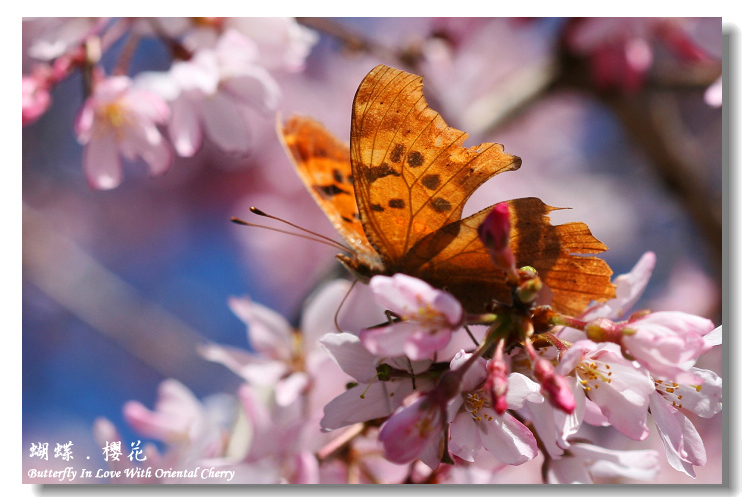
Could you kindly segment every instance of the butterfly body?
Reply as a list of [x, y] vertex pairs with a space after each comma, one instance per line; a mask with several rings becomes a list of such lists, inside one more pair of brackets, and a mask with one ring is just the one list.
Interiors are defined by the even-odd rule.
[[[493, 266], [487, 250], [477, 236], [477, 229], [489, 208], [461, 220], [464, 203], [478, 187], [496, 174], [517, 169], [521, 164], [520, 158], [504, 152], [502, 145], [489, 143], [467, 148], [461, 146], [469, 135], [447, 125], [439, 114], [428, 106], [423, 95], [421, 77], [380, 64], [365, 77], [355, 95], [352, 114], [350, 147], [335, 137], [314, 119], [297, 116], [291, 117], [279, 132], [300, 176], [315, 199], [348, 245], [350, 254], [338, 254], [338, 258], [359, 280], [366, 281], [376, 274], [390, 275], [399, 272], [415, 276], [453, 293], [470, 312], [480, 312], [494, 299], [509, 301], [509, 291], [501, 271]], [[601, 300], [613, 297], [614, 289], [610, 282], [610, 268], [601, 259], [571, 255], [603, 252], [607, 248], [593, 237], [583, 222], [554, 226], [549, 223], [548, 213], [555, 209], [534, 198], [509, 201], [513, 228], [511, 238], [518, 264], [534, 266], [554, 294], [552, 306], [574, 315], [592, 300]]]

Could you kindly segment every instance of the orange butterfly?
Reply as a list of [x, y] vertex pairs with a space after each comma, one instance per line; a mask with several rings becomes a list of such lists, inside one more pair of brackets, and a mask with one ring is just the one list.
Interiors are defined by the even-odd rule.
[[[376, 274], [390, 275], [399, 272], [418, 277], [455, 295], [469, 312], [482, 312], [493, 299], [510, 302], [510, 292], [501, 270], [495, 268], [485, 247], [477, 236], [477, 228], [491, 208], [461, 219], [464, 203], [477, 188], [495, 174], [520, 168], [521, 159], [504, 152], [502, 145], [490, 143], [468, 148], [460, 146], [469, 135], [447, 125], [439, 114], [428, 106], [422, 92], [422, 77], [379, 64], [363, 79], [355, 95], [352, 113], [350, 149], [312, 118], [292, 116], [279, 132], [300, 176], [317, 202], [349, 246], [350, 255], [338, 254], [337, 258], [359, 279], [366, 281]], [[583, 311], [591, 300], [604, 300], [615, 296], [615, 288], [610, 282], [611, 269], [602, 259], [572, 254], [593, 254], [605, 251], [607, 247], [594, 238], [585, 223], [549, 224], [548, 212], [556, 209], [533, 197], [509, 201], [511, 216], [511, 244], [518, 266], [533, 266], [552, 293], [551, 306], [559, 312], [575, 315]]]

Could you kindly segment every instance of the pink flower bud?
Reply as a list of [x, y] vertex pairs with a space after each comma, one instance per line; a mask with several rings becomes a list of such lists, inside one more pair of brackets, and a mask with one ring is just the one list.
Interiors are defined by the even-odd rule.
[[508, 377], [509, 369], [507, 364], [503, 359], [504, 340], [500, 340], [493, 358], [487, 364], [487, 376], [484, 387], [485, 390], [489, 390], [493, 399], [493, 407], [498, 414], [502, 414], [506, 411], [508, 406], [506, 398], [508, 390]]
[[479, 237], [483, 243], [488, 249], [493, 262], [495, 266], [509, 272], [514, 271], [515, 263], [514, 257], [510, 245], [510, 216], [509, 207], [506, 202], [502, 202], [495, 205], [479, 227], [478, 232]]
[[44, 66], [39, 66], [29, 75], [22, 76], [22, 125], [25, 126], [37, 120], [48, 108], [51, 102], [51, 97], [49, 91], [49, 78], [48, 69]]
[[557, 374], [553, 365], [546, 359], [538, 358], [535, 363], [534, 373], [548, 399], [552, 405], [569, 414], [573, 412], [576, 405], [574, 396], [565, 379], [562, 375]]
[[620, 343], [621, 339], [621, 329], [612, 320], [605, 318], [598, 318], [586, 324], [584, 330], [588, 339], [594, 342], [609, 342]]

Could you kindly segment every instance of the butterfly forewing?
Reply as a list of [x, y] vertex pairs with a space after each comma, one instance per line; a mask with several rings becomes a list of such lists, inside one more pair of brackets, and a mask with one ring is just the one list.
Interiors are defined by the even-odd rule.
[[318, 122], [308, 117], [291, 116], [279, 132], [285, 147], [292, 158], [298, 173], [310, 192], [337, 230], [355, 253], [362, 256], [368, 253], [372, 258], [376, 256], [366, 237], [359, 215], [353, 178], [351, 169], [348, 146], [339, 140]]
[[439, 114], [427, 105], [422, 92], [422, 78], [387, 66], [377, 66], [362, 82], [355, 96], [351, 126], [351, 161], [358, 199], [359, 213], [368, 238], [390, 271], [410, 272], [404, 262], [405, 256], [417, 242], [446, 225], [459, 220], [465, 201], [485, 181], [497, 173], [518, 168], [521, 159], [505, 153], [499, 144], [488, 143], [466, 149], [461, 146], [468, 135], [447, 125]]

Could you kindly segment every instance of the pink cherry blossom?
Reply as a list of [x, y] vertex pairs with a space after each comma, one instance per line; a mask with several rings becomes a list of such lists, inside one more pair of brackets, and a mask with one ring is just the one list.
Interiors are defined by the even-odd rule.
[[319, 338], [334, 327], [333, 316], [350, 286], [346, 280], [336, 280], [325, 285], [306, 306], [299, 331], [294, 331], [283, 316], [268, 308], [252, 301], [247, 297], [233, 297], [229, 299], [229, 307], [247, 326], [248, 338], [254, 354], [239, 348], [212, 344], [202, 345], [198, 351], [208, 360], [221, 363], [251, 384], [274, 387], [277, 391], [277, 400], [284, 405], [289, 405], [299, 396], [314, 377], [328, 378], [322, 389], [314, 389], [315, 395], [312, 400], [320, 408], [342, 389], [342, 377], [318, 374], [333, 363], [319, 343]]
[[422, 280], [403, 274], [396, 274], [391, 277], [378, 275], [373, 277], [369, 283], [378, 303], [395, 313], [401, 320], [385, 326], [363, 330], [360, 335], [361, 340], [371, 353], [381, 356], [398, 356], [405, 355], [414, 360], [429, 358], [438, 350], [443, 349], [450, 341], [452, 332], [459, 328], [463, 319], [463, 307], [451, 294], [434, 288]]
[[101, 80], [95, 84], [92, 95], [86, 100], [76, 119], [75, 127], [78, 141], [85, 146], [83, 164], [87, 180], [94, 189], [110, 189], [119, 185], [122, 177], [120, 153], [130, 160], [140, 157], [146, 162], [152, 175], [160, 175], [168, 170], [172, 162], [172, 152], [155, 125], [166, 123], [170, 115], [169, 107], [160, 97], [150, 91], [134, 87], [131, 80], [125, 76], [115, 76]]
[[301, 398], [295, 398], [291, 405], [281, 405], [275, 395], [277, 391], [262, 392], [251, 385], [243, 384], [238, 393], [244, 407], [251, 434], [248, 452], [244, 459], [248, 465], [266, 468], [266, 473], [260, 481], [267, 483], [295, 483], [314, 484], [319, 483], [319, 464], [312, 452], [329, 439], [317, 430], [316, 424], [310, 422], [304, 414]]
[[22, 76], [22, 125], [25, 126], [37, 120], [47, 109], [51, 103], [51, 97], [49, 91], [49, 82], [51, 70], [45, 66], [37, 66], [37, 68], [28, 75]]
[[160, 384], [155, 410], [150, 410], [137, 401], [130, 401], [125, 404], [123, 410], [124, 417], [128, 424], [141, 435], [175, 445], [183, 444], [192, 450], [197, 448], [203, 457], [212, 457], [220, 453], [223, 447], [223, 433], [210, 410], [196, 398], [187, 387], [173, 379], [167, 379]]
[[671, 49], [678, 58], [685, 61], [696, 62], [708, 59], [707, 54], [687, 35], [681, 19], [665, 18], [610, 18], [579, 18], [571, 23], [565, 33], [566, 46], [574, 53], [588, 57], [590, 68], [596, 84], [603, 89], [616, 89], [629, 93], [634, 93], [642, 88], [654, 59], [654, 42], [659, 42]]
[[549, 461], [547, 466], [546, 475], [548, 483], [558, 484], [579, 483], [594, 483], [594, 477], [601, 477], [610, 478], [623, 477], [649, 481], [653, 479], [660, 470], [658, 454], [653, 450], [629, 450], [625, 451], [613, 450], [586, 443], [573, 443], [562, 457]]
[[591, 307], [579, 317], [586, 321], [602, 317], [611, 318], [619, 318], [624, 316], [640, 298], [646, 287], [650, 279], [656, 263], [656, 255], [652, 252], [645, 252], [629, 273], [623, 274], [614, 278], [613, 283], [616, 287], [616, 297], [605, 302]]
[[[694, 466], [703, 466], [706, 462], [706, 454], [703, 441], [690, 420], [682, 413], [681, 409], [688, 410], [699, 416], [706, 418], [712, 417], [722, 410], [722, 379], [713, 371], [692, 367], [688, 371], [701, 383], [695, 384], [680, 383], [655, 379], [656, 390], [650, 399], [650, 409], [663, 443], [668, 461], [672, 467], [695, 478]], [[721, 344], [720, 327], [703, 337], [704, 341], [711, 346]]]
[[297, 23], [294, 18], [286, 17], [259, 18], [255, 17], [238, 17], [225, 19], [225, 29], [233, 29], [248, 38], [254, 41], [258, 48], [260, 64], [270, 70], [281, 70], [291, 72], [297, 72], [303, 70], [306, 59], [311, 49], [319, 39], [318, 35], [313, 31]]
[[29, 40], [27, 52], [33, 58], [46, 61], [55, 59], [78, 45], [89, 36], [104, 27], [109, 20], [105, 18], [71, 17], [45, 17], [41, 18], [23, 18], [24, 42], [27, 36]]
[[434, 470], [442, 459], [439, 451], [443, 434], [443, 415], [445, 406], [438, 402], [436, 396], [421, 394], [409, 405], [399, 408], [382, 426], [378, 437], [384, 448], [384, 455], [388, 460], [398, 464], [409, 463], [419, 458]]
[[[449, 446], [451, 453], [467, 461], [474, 461], [476, 453], [483, 447], [503, 463], [517, 465], [532, 459], [538, 454], [537, 442], [530, 430], [508, 412], [498, 414], [493, 405], [493, 400], [489, 391], [483, 388], [487, 375], [487, 361], [480, 357], [465, 373], [461, 385], [461, 392], [448, 407], [451, 422]], [[540, 397], [538, 384], [517, 373], [511, 375], [514, 380], [508, 387], [508, 405], [512, 408], [520, 408], [526, 399], [536, 399]], [[451, 361], [451, 369], [459, 369], [471, 355], [462, 351]]]
[[689, 361], [693, 361], [712, 347], [703, 340], [703, 336], [712, 331], [715, 327], [710, 320], [681, 312], [658, 312], [649, 314], [623, 325], [622, 347], [640, 364], [651, 372], [653, 376], [673, 381], [693, 382], [693, 375], [687, 372], [684, 365]]
[[564, 354], [557, 370], [565, 375], [573, 372], [580, 387], [577, 391], [598, 405], [602, 413], [615, 428], [634, 440], [642, 440], [648, 436], [649, 432], [646, 422], [650, 394], [654, 393], [654, 385], [647, 371], [637, 367], [622, 356], [619, 346], [613, 343], [603, 343], [597, 344], [589, 340], [582, 340], [573, 344]]
[[695, 478], [694, 466], [702, 466], [706, 464], [706, 453], [702, 439], [689, 419], [678, 410], [665, 401], [659, 393], [650, 398], [650, 407], [652, 416], [656, 423], [665, 449], [668, 461], [672, 467]]
[[293, 17], [230, 17], [216, 19], [207, 23], [199, 23], [191, 25], [189, 30], [183, 30], [183, 26], [174, 26], [184, 31], [183, 44], [189, 49], [195, 51], [205, 48], [213, 48], [218, 42], [220, 34], [231, 30], [254, 43], [258, 53], [257, 63], [270, 71], [276, 71], [297, 72], [303, 70], [306, 58], [312, 48], [317, 42], [319, 38], [315, 32], [299, 24]]
[[[382, 418], [391, 415], [414, 390], [426, 391], [433, 386], [432, 380], [418, 376], [426, 371], [431, 364], [430, 360], [410, 361], [406, 358], [395, 358], [382, 360], [370, 353], [363, 345], [358, 337], [350, 333], [331, 333], [324, 336], [320, 341], [334, 360], [344, 372], [359, 382], [336, 397], [324, 407], [324, 416], [320, 423], [323, 430], [333, 430], [359, 422]], [[401, 373], [379, 380], [377, 367], [383, 364]]]
[[231, 30], [224, 33], [213, 48], [203, 48], [197, 51], [190, 60], [175, 62], [168, 73], [146, 73], [139, 76], [140, 83], [157, 92], [171, 102], [172, 114], [168, 128], [171, 140], [179, 156], [190, 157], [201, 148], [204, 133], [222, 150], [232, 153], [246, 153], [250, 147], [249, 112], [256, 111], [265, 113], [275, 110], [281, 92], [276, 82], [264, 67], [258, 64], [258, 52], [255, 43]]

